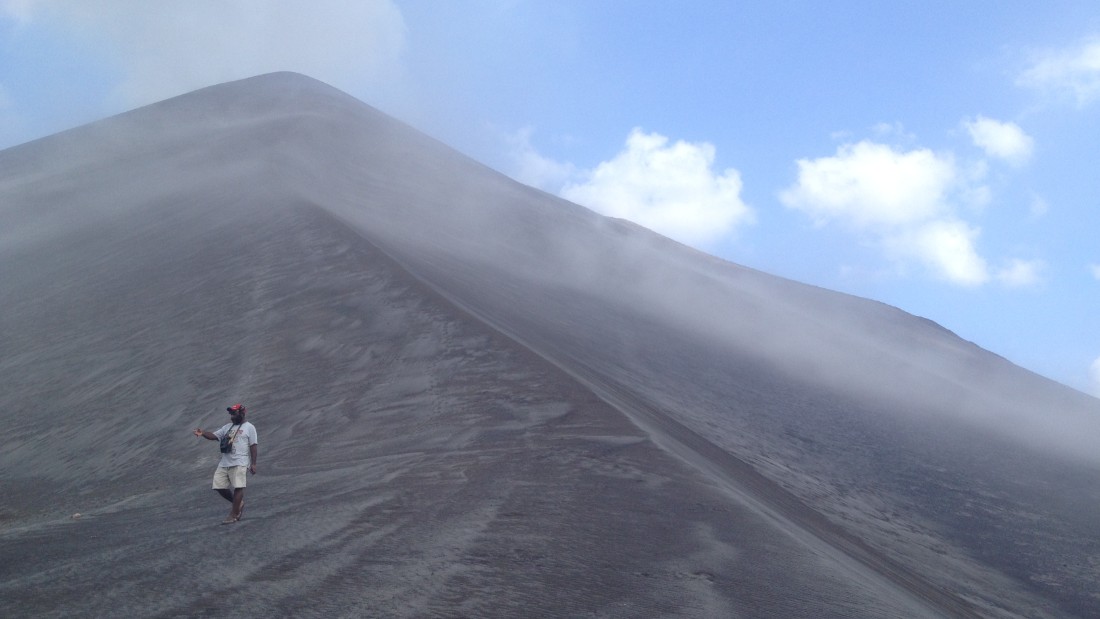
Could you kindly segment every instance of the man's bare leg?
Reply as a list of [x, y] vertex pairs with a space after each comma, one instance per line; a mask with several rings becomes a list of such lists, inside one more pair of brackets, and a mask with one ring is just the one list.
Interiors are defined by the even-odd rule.
[[228, 489], [219, 489], [221, 488], [215, 490], [224, 498], [230, 502], [234, 502], [234, 495], [232, 491]]
[[243, 506], [244, 488], [235, 488], [232, 497], [232, 507], [228, 518], [234, 520], [239, 520]]

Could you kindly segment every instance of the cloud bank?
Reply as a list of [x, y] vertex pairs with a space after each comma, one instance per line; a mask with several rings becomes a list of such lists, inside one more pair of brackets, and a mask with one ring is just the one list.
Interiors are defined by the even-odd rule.
[[987, 190], [969, 179], [950, 155], [941, 155], [927, 149], [903, 150], [867, 140], [840, 146], [835, 156], [798, 160], [798, 180], [779, 194], [780, 201], [789, 208], [803, 212], [820, 225], [837, 222], [875, 241], [893, 258], [902, 262], [918, 261], [938, 277], [955, 284], [966, 286], [981, 285], [990, 279], [988, 266], [975, 247], [981, 230], [970, 225], [956, 215], [956, 202], [984, 201]]
[[[1039, 285], [1045, 264], [1042, 260], [1010, 259], [999, 269], [993, 268], [978, 250], [981, 228], [967, 221], [963, 214], [978, 212], [991, 201], [991, 190], [984, 183], [987, 165], [983, 160], [966, 165], [959, 164], [951, 153], [938, 153], [926, 148], [905, 149], [868, 140], [840, 145], [833, 156], [797, 160], [798, 180], [778, 194], [780, 200], [786, 207], [804, 213], [818, 226], [837, 224], [881, 249], [887, 257], [902, 266], [918, 264], [934, 277], [962, 287], [976, 287], [994, 280], [1011, 289]], [[1015, 124], [981, 117], [964, 123], [976, 145], [991, 156], [1019, 166], [1028, 161], [1033, 149], [1032, 139]]]

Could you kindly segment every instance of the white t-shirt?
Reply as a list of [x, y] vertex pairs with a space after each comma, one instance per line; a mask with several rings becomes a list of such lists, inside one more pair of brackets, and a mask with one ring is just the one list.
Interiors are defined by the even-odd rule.
[[234, 437], [230, 451], [221, 455], [219, 467], [244, 466], [250, 466], [250, 445], [258, 444], [258, 437], [255, 427], [247, 421], [240, 425], [228, 423], [213, 433], [219, 440], [227, 435]]

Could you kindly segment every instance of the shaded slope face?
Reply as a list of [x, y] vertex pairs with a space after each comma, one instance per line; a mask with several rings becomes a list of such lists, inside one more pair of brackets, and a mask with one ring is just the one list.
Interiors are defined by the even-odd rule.
[[[1090, 616], [1098, 609], [1090, 522], [1099, 505], [1088, 441], [1095, 433], [1095, 401], [1033, 376], [929, 323], [888, 307], [788, 282], [708, 258], [654, 235], [515, 184], [332, 89], [299, 76], [278, 74], [209, 89], [0, 154], [0, 276], [6, 295], [0, 325], [3, 443], [4, 528], [1, 539], [3, 610], [95, 614], [124, 598], [149, 614], [217, 610], [235, 592], [255, 593], [251, 615], [282, 607], [320, 614], [440, 615], [771, 616]], [[188, 429], [222, 423], [221, 403], [247, 401], [262, 439], [261, 467], [246, 521], [232, 533], [213, 527], [224, 506], [203, 486], [216, 458]], [[243, 546], [229, 558], [185, 541], [197, 536]], [[52, 519], [76, 510], [91, 514], [78, 521]]]

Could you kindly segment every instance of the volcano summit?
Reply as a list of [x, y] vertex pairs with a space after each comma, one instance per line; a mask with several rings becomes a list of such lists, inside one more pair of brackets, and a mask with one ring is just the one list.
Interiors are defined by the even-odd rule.
[[[1100, 615], [1100, 550], [1097, 539], [1100, 402], [1026, 371], [930, 322], [885, 305], [794, 282], [709, 257], [646, 230], [518, 184], [327, 85], [282, 72], [215, 86], [0, 152], [0, 428], [0, 616], [130, 616], [597, 617], [1056, 617]], [[190, 430], [223, 423], [225, 405], [244, 401], [261, 435], [259, 474], [249, 480], [247, 516], [234, 526], [218, 526], [225, 508], [208, 486], [218, 452]]]

